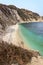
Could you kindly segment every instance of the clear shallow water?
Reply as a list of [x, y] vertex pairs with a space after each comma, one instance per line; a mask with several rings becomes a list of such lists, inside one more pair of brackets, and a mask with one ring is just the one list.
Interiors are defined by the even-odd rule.
[[42, 56], [43, 54], [43, 23], [38, 22], [40, 23], [36, 22], [34, 23], [23, 23], [19, 24], [19, 31], [22, 38], [24, 42], [25, 44], [26, 42], [26, 45], [32, 49], [37, 50], [39, 51]]

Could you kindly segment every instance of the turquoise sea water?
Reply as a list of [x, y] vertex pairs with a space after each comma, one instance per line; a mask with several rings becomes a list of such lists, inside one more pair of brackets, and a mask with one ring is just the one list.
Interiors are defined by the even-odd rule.
[[26, 23], [28, 24], [24, 23], [20, 23], [22, 24], [19, 24], [19, 32], [24, 42], [27, 46], [28, 47], [32, 48], [30, 49], [38, 50], [42, 56], [43, 54], [43, 23]]

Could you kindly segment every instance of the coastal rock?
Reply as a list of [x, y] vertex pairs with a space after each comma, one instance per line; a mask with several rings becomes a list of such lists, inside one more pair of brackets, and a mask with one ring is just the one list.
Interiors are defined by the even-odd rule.
[[[32, 57], [37, 57], [35, 54], [35, 52], [24, 49], [20, 47], [18, 47], [12, 44], [7, 43], [7, 42], [2, 41], [1, 43], [0, 41], [0, 65], [9, 65], [18, 63], [20, 65], [25, 65], [29, 62], [30, 63], [32, 59]], [[36, 53], [37, 53], [37, 52], [36, 51]]]

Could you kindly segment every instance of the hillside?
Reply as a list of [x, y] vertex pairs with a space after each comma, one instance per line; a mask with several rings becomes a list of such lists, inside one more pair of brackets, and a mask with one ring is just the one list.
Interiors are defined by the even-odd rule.
[[5, 26], [6, 26], [15, 24], [19, 22], [21, 23], [22, 22], [26, 23], [24, 22], [30, 22], [35, 21], [33, 22], [38, 21], [43, 21], [43, 15], [42, 17], [37, 13], [33, 12], [29, 10], [17, 8], [16, 6], [12, 5], [8, 5], [0, 4], [0, 24], [4, 27], [2, 27], [4, 30]]
[[2, 41], [1, 43], [0, 41], [0, 65], [14, 65], [12, 64], [17, 65], [25, 65], [29, 62], [31, 62], [32, 57], [37, 57], [37, 55], [40, 55], [38, 53], [33, 51], [34, 52], [30, 51], [29, 51], [20, 47], [14, 46], [16, 45], [9, 44], [6, 42]]

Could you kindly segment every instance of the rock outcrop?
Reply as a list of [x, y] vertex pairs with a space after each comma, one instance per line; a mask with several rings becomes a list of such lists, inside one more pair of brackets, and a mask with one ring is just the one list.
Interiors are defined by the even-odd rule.
[[[2, 42], [4, 41], [0, 42], [0, 65], [10, 65], [14, 64], [15, 65], [15, 64], [19, 65], [25, 65], [29, 62], [31, 62], [32, 57], [38, 57], [39, 53], [38, 52], [30, 51], [32, 50], [29, 51], [20, 47], [18, 47], [14, 45], [10, 44], [6, 42]], [[19, 64], [17, 64], [17, 63], [18, 63]]]

